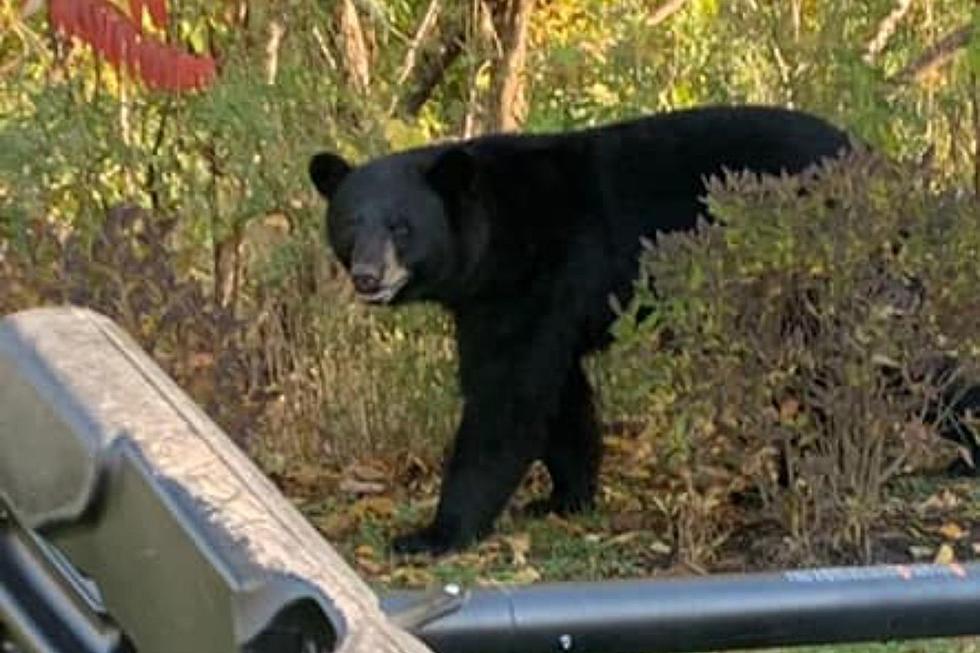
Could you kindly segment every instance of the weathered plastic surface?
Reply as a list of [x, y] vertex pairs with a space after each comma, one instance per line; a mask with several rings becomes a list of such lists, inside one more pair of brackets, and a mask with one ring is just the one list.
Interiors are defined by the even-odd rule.
[[[379, 609], [377, 597], [221, 431], [117, 326], [97, 313], [77, 308], [29, 310], [0, 320], [0, 501], [13, 519], [0, 519], [0, 553], [8, 564], [0, 566], [0, 613], [17, 622], [6, 626], [25, 640], [43, 617], [27, 591], [48, 592], [63, 622], [85, 616], [91, 626], [85, 651], [123, 651], [132, 646], [141, 653], [205, 652], [326, 651], [425, 653], [426, 646], [393, 625]], [[97, 590], [76, 577], [67, 591], [30, 577], [13, 577], [17, 561], [43, 558], [47, 566], [58, 568], [60, 554], [97, 584]], [[22, 583], [23, 591], [10, 591], [14, 583]]]

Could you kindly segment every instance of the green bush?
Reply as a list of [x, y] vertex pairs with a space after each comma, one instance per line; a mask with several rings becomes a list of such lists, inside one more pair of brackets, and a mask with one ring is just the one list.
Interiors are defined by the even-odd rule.
[[705, 225], [695, 234], [667, 234], [645, 252], [635, 300], [615, 326], [621, 349], [614, 358], [630, 360], [631, 379], [642, 378], [642, 414], [659, 447], [661, 472], [687, 475], [689, 493], [675, 512], [686, 540], [699, 541], [697, 530], [706, 528], [705, 505], [717, 505], [721, 495], [743, 492], [759, 498], [768, 515], [784, 529], [792, 545], [786, 555], [798, 562], [842, 551], [870, 557], [869, 527], [880, 513], [884, 484], [937, 448], [938, 439], [925, 438], [927, 409], [956, 377], [935, 374], [940, 357], [955, 356], [963, 373], [976, 361], [980, 339], [974, 328], [980, 320], [980, 215], [975, 198], [935, 189], [928, 171], [858, 153], [794, 179], [736, 174], [711, 181], [708, 205], [723, 225]]

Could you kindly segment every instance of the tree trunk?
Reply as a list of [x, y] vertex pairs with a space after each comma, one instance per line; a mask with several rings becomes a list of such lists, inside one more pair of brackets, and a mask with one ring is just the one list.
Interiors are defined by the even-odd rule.
[[370, 64], [367, 44], [358, 14], [353, 0], [341, 0], [337, 6], [335, 17], [337, 48], [341, 55], [341, 66], [348, 85], [359, 95], [365, 95], [370, 85]]
[[654, 27], [663, 22], [683, 8], [688, 0], [669, 0], [655, 10], [647, 22], [647, 27]]
[[492, 14], [500, 45], [500, 53], [493, 75], [493, 93], [491, 99], [489, 127], [495, 131], [513, 131], [522, 125], [527, 113], [526, 84], [525, 70], [527, 47], [528, 27], [535, 0], [498, 0], [492, 4]]

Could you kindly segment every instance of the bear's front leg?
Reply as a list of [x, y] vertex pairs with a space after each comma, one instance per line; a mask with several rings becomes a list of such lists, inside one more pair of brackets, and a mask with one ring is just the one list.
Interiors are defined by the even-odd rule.
[[507, 418], [514, 412], [503, 407], [486, 406], [490, 414], [469, 403], [464, 409], [464, 414], [456, 439], [453, 452], [445, 472], [436, 516], [430, 525], [420, 530], [395, 538], [392, 550], [404, 554], [425, 553], [436, 555], [463, 548], [486, 535], [534, 460], [542, 455], [546, 441], [545, 429], [542, 421], [528, 414], [529, 420], [521, 424]]
[[562, 303], [554, 315], [541, 308], [549, 303], [529, 293], [521, 305], [512, 297], [502, 305], [487, 304], [456, 313], [460, 384], [464, 400], [463, 415], [440, 491], [440, 500], [434, 521], [427, 528], [395, 539], [392, 548], [401, 553], [426, 552], [436, 554], [466, 546], [488, 533], [533, 461], [545, 455], [548, 439], [548, 425], [558, 410], [564, 381], [575, 362], [573, 347], [574, 331], [568, 320], [560, 320]]

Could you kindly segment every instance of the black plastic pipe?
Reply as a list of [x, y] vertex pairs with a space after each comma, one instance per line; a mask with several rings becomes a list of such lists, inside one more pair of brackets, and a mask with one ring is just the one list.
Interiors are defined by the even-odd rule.
[[[980, 563], [957, 565], [907, 565], [813, 569], [771, 573], [620, 582], [547, 584], [517, 588], [476, 589], [463, 595], [457, 610], [427, 620], [419, 618], [408, 627], [438, 653], [658, 653], [969, 635], [980, 635]], [[384, 598], [382, 608], [394, 617], [415, 611], [427, 599], [411, 593], [397, 593]], [[461, 592], [457, 587], [447, 586], [447, 593]]]

